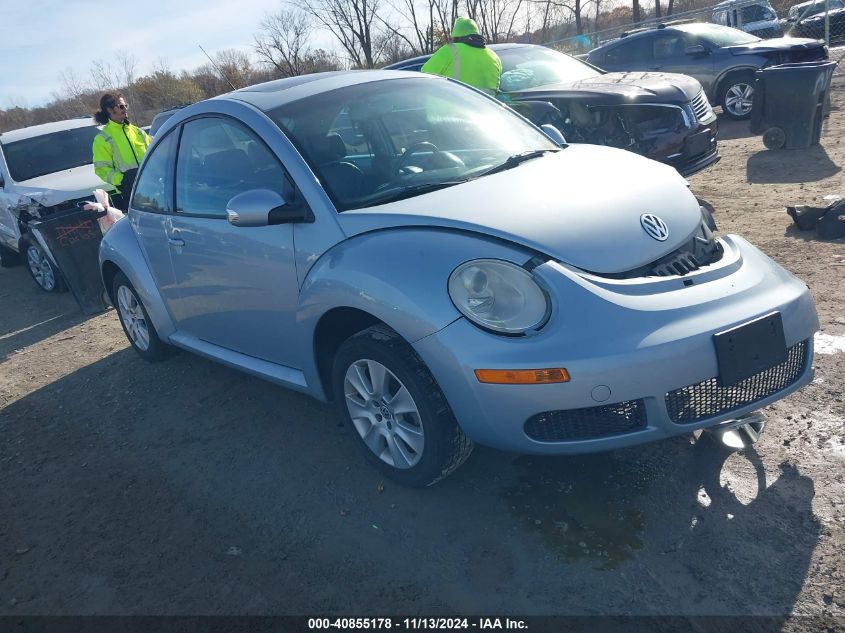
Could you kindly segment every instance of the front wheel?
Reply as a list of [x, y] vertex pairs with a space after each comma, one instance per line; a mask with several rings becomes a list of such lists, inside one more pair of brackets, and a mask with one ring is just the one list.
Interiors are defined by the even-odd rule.
[[133, 349], [144, 359], [151, 362], [162, 360], [170, 354], [170, 347], [161, 341], [153, 324], [134, 287], [123, 272], [117, 272], [113, 282], [113, 295], [120, 323]]
[[746, 74], [738, 75], [729, 79], [722, 93], [720, 104], [725, 114], [730, 118], [734, 120], [743, 120], [750, 117], [753, 103], [754, 85], [755, 79], [753, 74]]
[[28, 270], [36, 283], [43, 291], [54, 293], [65, 292], [67, 288], [61, 276], [44, 251], [38, 243], [26, 240], [22, 242]]
[[442, 392], [426, 366], [413, 349], [395, 332], [382, 324], [357, 333], [342, 344], [335, 357], [333, 369], [333, 388], [339, 412], [368, 461], [387, 476], [401, 484], [414, 487], [423, 487], [436, 483], [459, 467], [470, 455], [474, 444], [460, 429]]

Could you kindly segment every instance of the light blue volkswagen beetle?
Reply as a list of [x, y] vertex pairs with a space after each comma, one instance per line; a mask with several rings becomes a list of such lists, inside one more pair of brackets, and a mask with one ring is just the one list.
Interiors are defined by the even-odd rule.
[[674, 169], [625, 151], [595, 146], [560, 144], [497, 101], [449, 80], [415, 73], [363, 71], [311, 75], [254, 86], [184, 108], [163, 126], [146, 156], [133, 191], [128, 216], [107, 233], [101, 247], [102, 277], [133, 348], [146, 360], [159, 360], [173, 345], [336, 404], [367, 459], [394, 480], [413, 486], [431, 485], [457, 468], [469, 455], [474, 442], [522, 453], [565, 454], [613, 449], [707, 428], [738, 426], [760, 407], [784, 397], [812, 380], [812, 338], [819, 325], [808, 287], [735, 234], [715, 239], [712, 220]]

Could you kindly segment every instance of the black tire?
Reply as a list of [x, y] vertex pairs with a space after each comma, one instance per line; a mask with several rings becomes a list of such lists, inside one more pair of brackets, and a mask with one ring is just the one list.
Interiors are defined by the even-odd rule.
[[41, 247], [36, 241], [25, 238], [20, 241], [20, 252], [26, 267], [36, 284], [41, 290], [51, 293], [58, 293], [67, 292], [68, 288], [61, 274], [46, 255]]
[[[460, 429], [442, 392], [428, 369], [410, 345], [391, 329], [383, 325], [375, 325], [345, 340], [335, 355], [332, 376], [333, 391], [338, 411], [367, 460], [387, 477], [405, 486], [422, 487], [436, 483], [458, 468], [471, 455], [473, 443]], [[392, 442], [410, 453], [415, 463], [399, 467], [386, 461], [367, 445], [351, 416], [347, 400], [347, 386], [350, 390], [350, 402], [360, 397], [346, 380], [348, 370], [354, 371], [355, 363], [374, 363], [382, 365], [391, 375], [385, 382], [393, 387], [404, 386], [409, 394], [417, 415], [399, 412], [394, 415], [388, 408], [392, 402], [380, 399], [371, 403], [374, 419], [386, 411], [383, 424], [378, 430], [372, 421], [358, 418], [359, 427], [372, 424], [373, 442], [384, 446], [382, 453], [391, 453], [388, 435], [394, 435]], [[406, 429], [410, 424], [422, 438], [422, 449], [415, 453], [408, 443], [396, 439], [399, 435], [398, 428]], [[396, 427], [390, 426], [391, 419]]]
[[764, 145], [767, 149], [774, 150], [780, 149], [784, 147], [786, 143], [786, 135], [783, 129], [776, 127], [772, 127], [765, 131], [762, 138]]
[[745, 95], [749, 100], [753, 99], [753, 94], [755, 83], [755, 74], [747, 71], [729, 76], [725, 81], [720, 91], [719, 102], [725, 115], [733, 120], [743, 120], [748, 119], [751, 115], [751, 109], [750, 105], [746, 108], [736, 104], [729, 103], [730, 100], [741, 94]]
[[[158, 362], [168, 357], [172, 351], [172, 347], [166, 344], [160, 339], [150, 318], [134, 287], [123, 272], [118, 272], [114, 278], [112, 287], [115, 307], [120, 322], [125, 334], [133, 349], [145, 360], [149, 362]], [[146, 346], [144, 342], [144, 338], [139, 329], [141, 327], [145, 328], [146, 335]], [[125, 304], [121, 303], [122, 299], [128, 300]]]
[[8, 268], [19, 265], [21, 262], [21, 257], [19, 253], [8, 247], [0, 244], [0, 267]]

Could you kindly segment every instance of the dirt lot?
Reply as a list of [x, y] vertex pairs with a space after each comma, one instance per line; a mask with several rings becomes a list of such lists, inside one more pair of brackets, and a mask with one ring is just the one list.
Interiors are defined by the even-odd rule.
[[725, 453], [708, 441], [686, 438], [608, 454], [562, 459], [525, 458], [480, 447], [460, 472], [430, 490], [406, 490], [384, 481], [362, 461], [329, 407], [186, 353], [154, 366], [143, 363], [129, 348], [113, 312], [85, 319], [70, 296], [40, 294], [21, 267], [0, 272], [0, 614], [600, 614], [825, 614], [845, 617], [845, 407], [842, 390], [845, 367], [845, 241], [825, 242], [791, 228], [784, 204], [817, 202], [823, 194], [845, 193], [845, 84], [839, 83], [822, 146], [800, 151], [767, 151], [746, 125], [722, 121], [721, 163], [690, 180], [694, 191], [714, 205], [720, 230], [744, 235], [809, 284], [818, 302], [823, 338], [816, 359], [817, 377], [810, 387], [769, 409], [769, 427], [753, 451]]

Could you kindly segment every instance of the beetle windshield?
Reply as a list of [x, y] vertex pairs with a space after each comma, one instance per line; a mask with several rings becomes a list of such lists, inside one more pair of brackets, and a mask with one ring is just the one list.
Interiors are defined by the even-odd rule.
[[501, 90], [506, 92], [519, 90], [561, 82], [572, 82], [601, 76], [601, 72], [588, 64], [567, 55], [551, 49], [535, 46], [524, 46], [497, 50], [503, 66], [503, 72], [501, 78]]
[[268, 113], [295, 145], [340, 211], [376, 205], [454, 185], [482, 175], [516, 155], [537, 150], [555, 151], [559, 148], [536, 128], [496, 101], [458, 83], [429, 77], [409, 77], [353, 85], [288, 103]]

